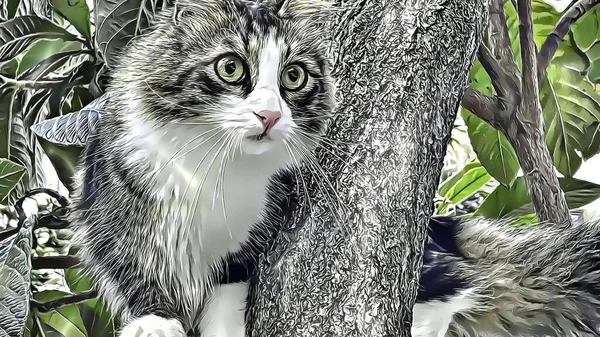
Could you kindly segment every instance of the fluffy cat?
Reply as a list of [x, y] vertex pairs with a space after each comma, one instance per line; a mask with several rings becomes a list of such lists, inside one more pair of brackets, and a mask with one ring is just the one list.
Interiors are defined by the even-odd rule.
[[274, 201], [284, 197], [278, 186], [278, 178], [296, 168], [313, 150], [334, 105], [332, 80], [325, 55], [323, 27], [327, 14], [328, 2], [316, 0], [290, 0], [258, 3], [240, 0], [181, 0], [174, 8], [163, 13], [148, 33], [135, 38], [122, 54], [107, 92], [109, 98], [95, 134], [88, 140], [80, 166], [71, 220], [84, 267], [95, 279], [101, 296], [112, 313], [121, 317], [125, 325], [118, 335], [125, 337], [201, 335], [205, 337], [241, 337], [245, 335], [245, 312], [249, 277], [257, 254], [262, 250], [267, 233], [278, 226], [273, 214]]
[[414, 311], [412, 335], [416, 337], [434, 337], [453, 336], [467, 337], [490, 336], [498, 337], [525, 336], [571, 337], [600, 336], [600, 224], [598, 220], [589, 221], [565, 231], [548, 225], [540, 225], [536, 228], [511, 228], [506, 221], [494, 221], [478, 218], [461, 221], [455, 218], [437, 217], [430, 220], [419, 291]]

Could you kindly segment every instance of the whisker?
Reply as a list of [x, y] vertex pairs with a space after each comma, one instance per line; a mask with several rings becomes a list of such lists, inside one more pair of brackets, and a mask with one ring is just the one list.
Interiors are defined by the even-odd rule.
[[[305, 163], [308, 164], [307, 168], [313, 168], [308, 171], [317, 179], [314, 179], [317, 184], [317, 186], [321, 191], [330, 205], [332, 211], [336, 220], [340, 226], [340, 229], [344, 230], [342, 219], [342, 217], [339, 212], [339, 207], [343, 210], [347, 209], [333, 186], [325, 173], [320, 166], [313, 157], [311, 152], [305, 149], [293, 138], [289, 138], [291, 141], [291, 145], [293, 146], [303, 154], [305, 158]], [[317, 174], [321, 173], [321, 178], [328, 184], [330, 188], [333, 192], [337, 200], [337, 207], [334, 207], [334, 204], [333, 200], [328, 192], [326, 187], [321, 180]]]

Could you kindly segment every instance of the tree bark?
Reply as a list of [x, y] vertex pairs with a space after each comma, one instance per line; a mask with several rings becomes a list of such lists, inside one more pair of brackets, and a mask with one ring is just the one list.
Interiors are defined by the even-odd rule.
[[299, 205], [260, 265], [260, 281], [249, 318], [253, 323], [253, 336], [302, 336], [319, 337], [410, 336], [412, 313], [421, 268], [427, 221], [433, 210], [432, 200], [438, 183], [447, 144], [474, 57], [487, 19], [487, 0], [442, 0], [378, 1], [354, 0], [342, 2], [332, 29], [334, 75], [338, 80], [338, 107], [333, 122], [317, 155], [320, 168], [309, 164], [297, 186], [307, 186], [308, 198], [300, 194]]

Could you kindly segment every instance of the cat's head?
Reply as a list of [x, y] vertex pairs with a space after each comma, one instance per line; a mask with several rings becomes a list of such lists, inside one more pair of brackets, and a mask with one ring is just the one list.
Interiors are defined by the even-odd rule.
[[161, 18], [152, 32], [137, 39], [122, 61], [125, 71], [117, 72], [116, 81], [121, 83], [116, 89], [126, 91], [135, 86], [133, 100], [142, 101], [145, 117], [164, 127], [174, 123], [195, 126], [199, 132], [218, 133], [217, 137], [227, 134], [229, 142], [239, 142], [239, 149], [248, 154], [261, 154], [287, 145], [288, 149], [309, 150], [315, 146], [334, 106], [334, 87], [326, 58], [324, 25], [330, 4], [322, 0], [288, 0], [259, 3], [241, 0], [180, 0], [173, 11]]

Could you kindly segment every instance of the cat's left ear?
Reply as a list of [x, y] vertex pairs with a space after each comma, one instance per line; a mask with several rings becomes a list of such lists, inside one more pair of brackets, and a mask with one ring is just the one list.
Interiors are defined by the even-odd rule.
[[303, 19], [311, 21], [321, 21], [329, 17], [333, 12], [334, 8], [334, 4], [333, 0], [275, 0], [276, 11], [278, 16], [284, 19], [288, 18]]

